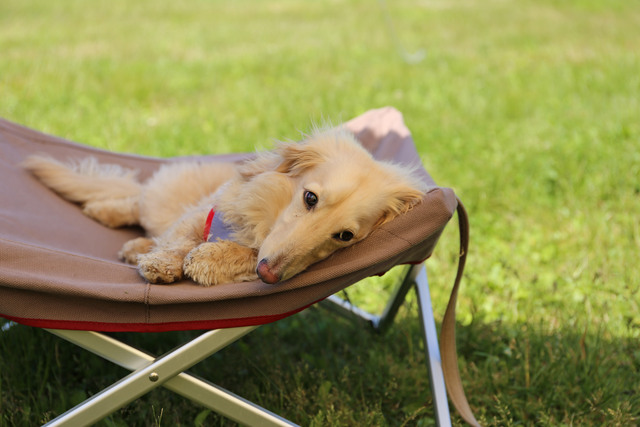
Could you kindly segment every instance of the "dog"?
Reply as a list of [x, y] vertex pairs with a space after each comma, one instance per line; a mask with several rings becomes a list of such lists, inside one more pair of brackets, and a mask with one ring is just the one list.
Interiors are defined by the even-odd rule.
[[271, 285], [286, 280], [338, 250], [362, 241], [376, 228], [408, 210], [421, 201], [426, 188], [414, 171], [393, 163], [378, 161], [343, 127], [313, 131], [300, 142], [280, 142], [273, 150], [259, 153], [249, 160], [239, 163], [205, 162], [179, 162], [162, 165], [145, 183], [137, 180], [137, 172], [118, 165], [100, 164], [91, 156], [78, 162], [64, 163], [46, 156], [32, 155], [22, 165], [43, 183], [67, 200], [80, 204], [85, 214], [108, 227], [141, 226], [147, 235], [126, 242], [118, 255], [122, 260], [135, 265], [142, 277], [151, 283], [172, 283], [186, 277], [204, 286], [259, 280]]

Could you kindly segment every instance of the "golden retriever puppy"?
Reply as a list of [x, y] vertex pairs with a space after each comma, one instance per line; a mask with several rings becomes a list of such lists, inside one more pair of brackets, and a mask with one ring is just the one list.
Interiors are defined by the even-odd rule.
[[205, 286], [260, 279], [271, 284], [286, 280], [336, 251], [366, 238], [372, 230], [420, 202], [425, 190], [424, 184], [411, 171], [394, 164], [376, 161], [346, 129], [339, 128], [326, 131], [316, 131], [300, 143], [281, 143], [272, 151], [260, 153], [253, 159], [240, 164], [213, 162], [204, 163], [190, 162], [165, 164], [144, 184], [136, 179], [136, 172], [116, 165], [99, 164], [92, 157], [75, 164], [65, 164], [47, 157], [30, 156], [23, 165], [46, 185], [68, 200], [81, 204], [85, 214], [109, 227], [140, 225], [146, 230], [146, 236], [126, 242], [119, 254], [120, 258], [137, 266], [141, 275], [151, 283], [172, 283], [186, 276]]

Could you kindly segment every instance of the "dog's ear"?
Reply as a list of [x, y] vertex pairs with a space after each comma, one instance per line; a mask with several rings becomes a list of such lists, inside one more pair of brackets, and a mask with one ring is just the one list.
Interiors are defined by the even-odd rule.
[[322, 161], [324, 157], [321, 153], [320, 149], [307, 141], [299, 143], [281, 143], [272, 151], [259, 153], [256, 157], [243, 163], [238, 167], [238, 171], [244, 179], [249, 180], [255, 176], [265, 172], [274, 171], [291, 175], [292, 176], [298, 176], [310, 168]]
[[281, 160], [276, 169], [277, 172], [285, 173], [293, 176], [297, 176], [321, 162], [324, 157], [316, 145], [307, 142], [301, 143], [284, 143], [278, 146], [276, 150]]
[[390, 179], [386, 180], [386, 184], [379, 190], [385, 193], [386, 204], [384, 208], [383, 213], [374, 226], [378, 226], [390, 221], [397, 216], [407, 212], [414, 206], [422, 201], [427, 186], [412, 173], [395, 165], [387, 165], [386, 169], [392, 174], [396, 176], [396, 179]]
[[257, 154], [255, 158], [249, 160], [239, 165], [238, 171], [245, 180], [249, 180], [253, 177], [268, 171], [272, 171], [277, 167], [280, 162], [280, 157], [272, 152], [262, 152]]
[[405, 213], [422, 200], [423, 196], [422, 192], [413, 188], [407, 187], [405, 188], [398, 188], [389, 198], [382, 215], [374, 225], [376, 227], [390, 221], [399, 215]]

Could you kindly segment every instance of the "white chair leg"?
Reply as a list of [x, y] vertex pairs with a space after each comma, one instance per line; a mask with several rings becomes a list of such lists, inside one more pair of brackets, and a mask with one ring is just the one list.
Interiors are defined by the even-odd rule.
[[425, 339], [425, 347], [427, 363], [430, 377], [430, 382], [434, 403], [434, 409], [437, 425], [441, 427], [451, 427], [451, 420], [438, 343], [438, 339], [432, 307], [426, 270], [424, 263], [410, 267], [401, 283], [397, 286], [382, 314], [378, 316], [371, 314], [360, 309], [356, 306], [334, 295], [327, 299], [327, 303], [322, 305], [329, 309], [350, 319], [363, 322], [377, 330], [384, 332], [393, 322], [400, 306], [404, 303], [407, 294], [411, 287], [415, 286], [418, 299], [421, 322]]
[[425, 265], [422, 265], [414, 267], [414, 271], [416, 271], [415, 282], [416, 291], [419, 303], [419, 310], [425, 338], [425, 348], [427, 361], [429, 368], [430, 381], [434, 403], [435, 416], [437, 425], [441, 427], [447, 427], [451, 426], [450, 410], [449, 409], [440, 353], [438, 343], [438, 339], [432, 307]]
[[48, 330], [52, 333], [84, 348], [134, 372], [91, 398], [53, 420], [48, 425], [54, 426], [69, 425], [87, 425], [101, 419], [152, 389], [161, 385], [224, 416], [246, 425], [283, 426], [295, 425], [287, 420], [222, 388], [183, 372], [200, 361], [230, 344], [257, 327], [245, 327], [209, 331], [162, 357], [155, 359], [149, 355], [103, 334], [86, 331]]

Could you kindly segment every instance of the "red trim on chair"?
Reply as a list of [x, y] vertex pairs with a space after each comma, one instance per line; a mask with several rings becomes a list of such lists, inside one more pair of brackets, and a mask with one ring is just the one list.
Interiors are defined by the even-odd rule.
[[283, 319], [299, 312], [320, 301], [320, 300], [313, 303], [289, 312], [280, 314], [230, 319], [174, 322], [156, 323], [115, 323], [46, 319], [37, 319], [23, 318], [6, 315], [0, 313], [0, 317], [3, 317], [11, 321], [28, 326], [41, 328], [109, 332], [160, 332], [194, 330], [203, 330], [220, 329], [249, 326], [256, 326], [274, 322]]

